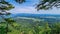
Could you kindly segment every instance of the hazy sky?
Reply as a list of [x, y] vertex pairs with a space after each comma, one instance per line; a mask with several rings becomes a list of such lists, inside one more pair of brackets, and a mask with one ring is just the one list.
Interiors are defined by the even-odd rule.
[[38, 2], [38, 0], [26, 0], [26, 2], [21, 4], [19, 4], [15, 2], [12, 0], [6, 0], [11, 3], [16, 7], [14, 9], [10, 10], [10, 12], [15, 14], [16, 13], [25, 13], [38, 14], [60, 14], [60, 9], [52, 8], [54, 9], [47, 10], [43, 10], [37, 11], [35, 8], [35, 7]]

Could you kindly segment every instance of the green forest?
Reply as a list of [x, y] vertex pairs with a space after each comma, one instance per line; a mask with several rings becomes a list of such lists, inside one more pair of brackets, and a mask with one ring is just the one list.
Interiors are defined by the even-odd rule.
[[[23, 19], [16, 19], [16, 23], [13, 19], [9, 18], [11, 19], [8, 19], [8, 23], [4, 22], [1, 22], [0, 25], [0, 34], [60, 34], [60, 23], [48, 24], [50, 23], [46, 22], [44, 24], [43, 20], [42, 23], [40, 20], [36, 19], [32, 20], [34, 19], [25, 19], [27, 20]], [[12, 22], [11, 23], [11, 21], [12, 21]], [[29, 21], [30, 21], [30, 22], [29, 23]]]

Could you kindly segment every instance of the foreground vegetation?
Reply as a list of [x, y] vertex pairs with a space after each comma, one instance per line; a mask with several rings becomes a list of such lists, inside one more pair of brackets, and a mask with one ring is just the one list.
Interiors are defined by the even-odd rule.
[[[32, 22], [33, 24], [30, 24], [30, 23], [23, 23], [23, 22], [25, 22], [25, 21], [22, 21], [22, 23], [16, 23], [16, 22], [13, 22], [13, 23], [8, 23], [8, 28], [6, 28], [6, 26], [7, 24], [5, 22], [2, 22], [0, 23], [0, 34], [60, 34], [60, 23], [48, 24], [48, 22], [45, 23], [41, 23], [40, 21], [36, 21], [36, 20]], [[23, 24], [22, 24], [23, 23]]]

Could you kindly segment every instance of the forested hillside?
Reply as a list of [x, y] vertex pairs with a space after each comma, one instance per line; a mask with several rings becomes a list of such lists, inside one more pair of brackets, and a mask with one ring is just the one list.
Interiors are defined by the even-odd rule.
[[12, 23], [13, 22], [9, 23], [8, 24], [8, 32], [6, 29], [6, 23], [5, 22], [1, 22], [0, 25], [0, 33], [2, 34], [6, 34], [7, 31], [7, 34], [59, 34], [60, 32], [60, 22], [52, 23], [54, 24], [47, 22], [49, 21], [45, 21], [42, 19], [30, 18], [21, 17], [18, 17], [10, 19], [10, 20], [14, 19], [12, 20], [17, 21]]

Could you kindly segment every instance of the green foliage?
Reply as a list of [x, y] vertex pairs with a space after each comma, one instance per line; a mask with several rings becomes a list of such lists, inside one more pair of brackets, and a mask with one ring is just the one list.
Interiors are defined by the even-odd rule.
[[[4, 0], [0, 0], [0, 10], [9, 10], [13, 8], [14, 8], [14, 6], [8, 2], [7, 2]], [[16, 1], [18, 3], [22, 3], [26, 1], [24, 0], [13, 0]]]
[[54, 26], [50, 29], [52, 29], [51, 34], [54, 34], [52, 33], [56, 34], [60, 34], [60, 25], [59, 27], [60, 23], [55, 23], [55, 24], [51, 26]]
[[[14, 22], [11, 24], [8, 23], [8, 32], [7, 33], [10, 34], [59, 34], [60, 32], [60, 23], [54, 23], [51, 28], [50, 25], [48, 23], [44, 23], [44, 25], [38, 25], [41, 23], [37, 21], [34, 21], [37, 23], [34, 25], [32, 24], [29, 28], [30, 23], [29, 25], [25, 24], [26, 25], [28, 26], [23, 26], [24, 24], [23, 25], [19, 23]], [[0, 23], [0, 33], [3, 34], [5, 34], [6, 32], [6, 24], [7, 23], [4, 22]], [[23, 22], [22, 21], [22, 23], [23, 23]], [[32, 21], [32, 23], [33, 23], [33, 22]], [[3, 32], [4, 33], [2, 33], [2, 32]]]
[[26, 1], [24, 0], [14, 0], [17, 2], [21, 4], [22, 3]]
[[2, 23], [0, 25], [0, 34], [6, 34], [6, 24]]
[[10, 9], [14, 8], [14, 6], [5, 1], [1, 1], [0, 4], [0, 10], [10, 10]]
[[36, 6], [37, 10], [41, 10], [42, 9], [46, 10], [54, 7], [59, 8], [60, 8], [60, 0], [40, 0], [40, 1], [37, 6], [37, 8]]

